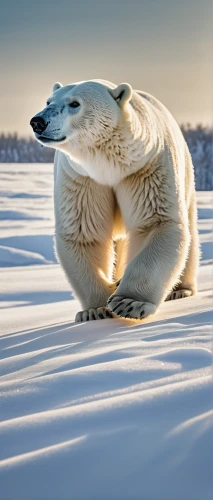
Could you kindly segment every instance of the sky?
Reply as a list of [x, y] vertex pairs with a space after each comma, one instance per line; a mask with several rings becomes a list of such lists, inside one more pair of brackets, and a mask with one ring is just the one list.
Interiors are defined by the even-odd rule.
[[203, 124], [207, 125], [212, 124], [212, 0], [53, 0], [7, 0], [1, 8], [0, 27], [0, 67], [1, 71], [0, 88], [0, 132], [16, 132], [20, 135], [32, 135], [29, 123], [32, 116], [44, 107], [47, 98], [51, 93], [52, 84], [56, 81], [66, 84], [78, 81], [99, 78], [108, 80], [115, 83], [128, 82], [136, 89], [147, 91], [162, 101], [169, 109], [179, 123]]

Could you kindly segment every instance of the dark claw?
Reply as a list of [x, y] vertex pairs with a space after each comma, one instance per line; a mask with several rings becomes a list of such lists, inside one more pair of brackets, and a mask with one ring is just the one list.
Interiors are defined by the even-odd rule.
[[101, 313], [99, 313], [99, 317], [100, 319], [104, 319], [104, 315]]
[[133, 309], [132, 305], [131, 307], [128, 308], [127, 313], [131, 312]]
[[92, 315], [91, 315], [93, 320], [96, 320], [95, 313], [93, 311]]
[[141, 320], [144, 316], [144, 309], [140, 314], [140, 318]]
[[119, 314], [122, 313], [123, 309], [124, 308], [120, 309], [118, 309], [120, 310], [116, 312], [117, 315], [121, 315]]
[[[113, 312], [116, 312], [116, 309], [118, 309], [121, 305], [120, 301], [113, 310]], [[118, 313], [116, 313], [116, 314], [117, 314]]]
[[110, 303], [113, 299], [113, 297], [110, 297], [107, 302], [108, 303]]
[[109, 312], [111, 311], [106, 310], [106, 316], [111, 318], [112, 316], [113, 315]]

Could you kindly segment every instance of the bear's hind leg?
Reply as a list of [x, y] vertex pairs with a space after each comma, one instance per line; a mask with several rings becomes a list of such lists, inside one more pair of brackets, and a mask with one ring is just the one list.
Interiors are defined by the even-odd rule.
[[200, 252], [199, 243], [199, 239], [197, 227], [197, 211], [196, 207], [195, 192], [193, 194], [190, 204], [188, 216], [189, 216], [190, 245], [184, 269], [181, 275], [178, 283], [169, 294], [165, 300], [167, 301], [174, 300], [182, 298], [189, 297], [196, 294], [197, 290], [197, 278], [199, 262]]
[[123, 275], [125, 270], [127, 259], [127, 239], [125, 238], [121, 238], [117, 240], [116, 240], [114, 244], [115, 246], [115, 267], [113, 275], [114, 279], [116, 283], [118, 287], [119, 282]]

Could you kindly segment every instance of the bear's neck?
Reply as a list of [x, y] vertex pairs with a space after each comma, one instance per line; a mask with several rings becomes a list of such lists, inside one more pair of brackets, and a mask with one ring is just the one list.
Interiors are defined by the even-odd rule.
[[[155, 129], [154, 120], [152, 124], [149, 116], [144, 111], [143, 120], [143, 127], [141, 124], [135, 110], [131, 108], [125, 120], [114, 129], [110, 131], [103, 137], [97, 137], [95, 147], [86, 147], [85, 152], [81, 150], [78, 161], [87, 172], [89, 177], [93, 178], [97, 182], [101, 184], [113, 186], [118, 183], [126, 177], [140, 170], [155, 157], [159, 149], [159, 143], [157, 131]], [[125, 128], [123, 125], [125, 122]]]

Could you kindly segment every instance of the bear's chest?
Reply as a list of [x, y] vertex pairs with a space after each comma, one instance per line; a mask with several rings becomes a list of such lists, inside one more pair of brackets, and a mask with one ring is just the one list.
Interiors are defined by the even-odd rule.
[[63, 172], [58, 176], [55, 188], [55, 195], [54, 200], [55, 212], [56, 232], [60, 232], [64, 239], [82, 242], [83, 243], [97, 241], [101, 241], [111, 237], [113, 229], [115, 213], [115, 197], [112, 189], [107, 186], [99, 185], [89, 178], [80, 176], [76, 181], [72, 179]]

